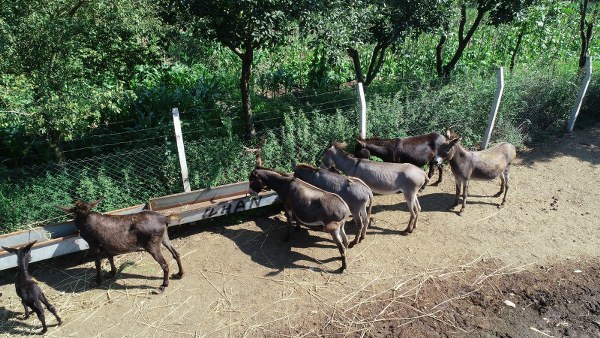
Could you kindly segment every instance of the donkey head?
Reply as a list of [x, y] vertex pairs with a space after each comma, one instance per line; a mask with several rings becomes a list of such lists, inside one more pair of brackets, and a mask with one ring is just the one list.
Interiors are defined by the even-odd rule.
[[103, 198], [101, 198], [93, 202], [89, 202], [77, 201], [74, 205], [70, 207], [62, 206], [56, 206], [54, 207], [58, 209], [68, 213], [73, 213], [77, 215], [86, 215], [90, 213], [92, 209], [96, 206], [101, 202], [102, 202]]
[[254, 196], [258, 195], [258, 193], [264, 189], [266, 185], [265, 185], [260, 176], [259, 169], [257, 166], [251, 173], [249, 177], [249, 193]]
[[19, 262], [23, 261], [23, 263], [29, 263], [31, 260], [31, 255], [30, 253], [32, 246], [38, 241], [36, 240], [24, 246], [18, 248], [14, 248], [6, 247], [2, 246], [2, 248], [8, 252], [12, 253], [17, 255], [17, 258]]
[[340, 143], [333, 140], [324, 151], [321, 162], [321, 168], [326, 169], [330, 169], [335, 167], [335, 163], [334, 160], [335, 156], [347, 146], [346, 142]]
[[436, 157], [435, 155], [434, 161], [436, 165], [440, 165], [445, 160], [450, 160], [454, 157], [455, 151], [455, 146], [460, 142], [461, 138], [457, 137], [445, 143], [440, 145], [437, 150]]
[[366, 148], [366, 144], [364, 140], [360, 139], [359, 139], [355, 148], [354, 155], [355, 157], [360, 158], [369, 159], [370, 157], [370, 151]]

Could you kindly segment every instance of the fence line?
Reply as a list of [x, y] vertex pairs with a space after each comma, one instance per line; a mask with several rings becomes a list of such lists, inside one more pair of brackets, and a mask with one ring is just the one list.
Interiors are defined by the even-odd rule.
[[[107, 197], [102, 210], [116, 209], [146, 202], [149, 198], [180, 192], [182, 179], [176, 143], [168, 125], [148, 128], [152, 133], [158, 129], [165, 134], [146, 139], [142, 130], [139, 139], [80, 148], [71, 151], [114, 147], [111, 154], [89, 157], [57, 164], [19, 167], [10, 169], [0, 167], [0, 181], [8, 182], [0, 187], [0, 201], [9, 201], [4, 206], [0, 203], [0, 218], [3, 224], [25, 225], [59, 216], [60, 212], [54, 210], [52, 205], [69, 203], [76, 199], [95, 199], [103, 195]], [[257, 115], [263, 118], [255, 140], [247, 140], [232, 132], [220, 119], [210, 118], [206, 121], [192, 120], [191, 115], [181, 114], [182, 132], [190, 189], [194, 190], [246, 180], [247, 176], [254, 164], [254, 157], [244, 151], [243, 146], [256, 147], [250, 142], [263, 142], [265, 165], [287, 170], [297, 162], [317, 163], [322, 149], [333, 139], [351, 142], [361, 131], [359, 91], [355, 90], [342, 90], [312, 97], [320, 101], [281, 111], [281, 105], [259, 110]], [[438, 87], [440, 91], [433, 93], [428, 81], [399, 83], [396, 89], [378, 93], [370, 87], [366, 90], [365, 107], [367, 111], [364, 130], [369, 136], [396, 137], [444, 131], [448, 127], [452, 127], [472, 145], [480, 143], [485, 131], [487, 116], [494, 97], [495, 88], [492, 75], [470, 86], [468, 93], [456, 91], [452, 86]], [[570, 94], [563, 98], [555, 94], [557, 85], [551, 81], [541, 84], [533, 78], [530, 82], [519, 82], [509, 74], [494, 126], [489, 132], [491, 141], [509, 140], [516, 135], [559, 125], [563, 131], [566, 115], [549, 122], [553, 117], [531, 115], [532, 107], [556, 102], [540, 102], [513, 98], [524, 89], [544, 91], [553, 98], [569, 100], [568, 107], [572, 102]], [[117, 145], [135, 142], [138, 146], [148, 140], [157, 145], [136, 149], [118, 149]], [[26, 210], [35, 209], [30, 218], [17, 218]], [[293, 104], [285, 101], [287, 108]]]

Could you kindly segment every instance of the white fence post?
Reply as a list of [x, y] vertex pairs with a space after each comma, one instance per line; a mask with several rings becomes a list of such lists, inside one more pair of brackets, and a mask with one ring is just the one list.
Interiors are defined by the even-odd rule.
[[362, 82], [358, 82], [357, 84], [357, 88], [360, 104], [360, 138], [362, 139], [366, 139], [366, 103], [363, 86]]
[[173, 108], [172, 111], [177, 146], [182, 178], [185, 193], [191, 191], [189, 180], [187, 164], [185, 154], [182, 132], [178, 108]]
[[500, 102], [503, 94], [504, 86], [504, 80], [503, 67], [500, 67], [497, 72], [497, 82], [495, 98], [489, 115], [487, 125], [481, 145], [481, 150], [486, 149], [489, 143], [497, 114], [499, 107]]
[[567, 132], [572, 132], [581, 107], [591, 79], [592, 69], [591, 57], [587, 55], [586, 60], [586, 70], [585, 77], [579, 92], [569, 120], [567, 126]]

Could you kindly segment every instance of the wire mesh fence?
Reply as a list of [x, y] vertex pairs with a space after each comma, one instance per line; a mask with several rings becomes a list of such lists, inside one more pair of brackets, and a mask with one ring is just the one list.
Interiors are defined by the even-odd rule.
[[[182, 192], [183, 188], [173, 126], [166, 125], [114, 130], [107, 126], [107, 134], [98, 134], [83, 147], [71, 149], [79, 159], [41, 165], [0, 167], [0, 229], [4, 232], [66, 220], [68, 216], [55, 209], [53, 205], [70, 203], [76, 200], [93, 200], [105, 196], [100, 211], [112, 210], [147, 202], [149, 198]], [[244, 124], [240, 118], [226, 114], [219, 118], [199, 119], [183, 112], [181, 116], [184, 142], [191, 188], [195, 190], [246, 180], [255, 163], [255, 155], [245, 149], [260, 147], [263, 165], [290, 172], [298, 162], [318, 165], [323, 150], [332, 140], [348, 142], [350, 151], [359, 133], [359, 103], [355, 88], [343, 88], [329, 92], [312, 94], [294, 92], [282, 95], [271, 104], [255, 105], [254, 123], [258, 134], [252, 139], [246, 139], [240, 131]], [[367, 112], [367, 137], [393, 138], [445, 131], [448, 127], [460, 134], [467, 146], [479, 145], [484, 132], [496, 88], [495, 74], [491, 73], [475, 78], [456, 78], [450, 83], [404, 79], [384, 79], [366, 90]], [[539, 71], [533, 76], [516, 73], [507, 74], [504, 94], [491, 142], [507, 141], [520, 145], [532, 140], [537, 134], [550, 135], [564, 129], [579, 86], [579, 76]]]

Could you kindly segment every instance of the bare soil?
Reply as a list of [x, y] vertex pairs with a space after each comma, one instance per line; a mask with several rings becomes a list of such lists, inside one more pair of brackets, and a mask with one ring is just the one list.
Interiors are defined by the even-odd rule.
[[[92, 260], [81, 253], [31, 265], [30, 269], [63, 319], [63, 325], [57, 326], [54, 318], [46, 311], [49, 327], [48, 336], [115, 337], [181, 336], [288, 337], [309, 336], [430, 337], [546, 337], [551, 336], [600, 337], [600, 216], [598, 178], [600, 174], [600, 128], [594, 127], [569, 134], [520, 152], [512, 171], [507, 207], [497, 208], [500, 198], [490, 197], [498, 191], [499, 182], [472, 182], [467, 207], [463, 217], [445, 209], [453, 202], [454, 181], [448, 168], [441, 186], [428, 186], [418, 197], [423, 210], [415, 232], [407, 236], [401, 234], [409, 219], [402, 195], [377, 196], [374, 211], [375, 224], [370, 228], [364, 241], [348, 251], [349, 268], [345, 275], [332, 273], [340, 266], [339, 255], [332, 240], [322, 232], [297, 231], [290, 242], [281, 241], [287, 228], [279, 205], [172, 229], [170, 233], [175, 246], [182, 255], [186, 273], [182, 280], [174, 280], [163, 294], [152, 294], [161, 283], [161, 269], [147, 253], [142, 252], [119, 256], [116, 262], [121, 272], [98, 287], [91, 286], [95, 275]], [[13, 287], [14, 270], [0, 274], [0, 336], [23, 336], [35, 334], [42, 328], [36, 317], [23, 320], [23, 309]], [[349, 223], [346, 229], [353, 239], [355, 227]], [[172, 272], [177, 267], [170, 258]]]

